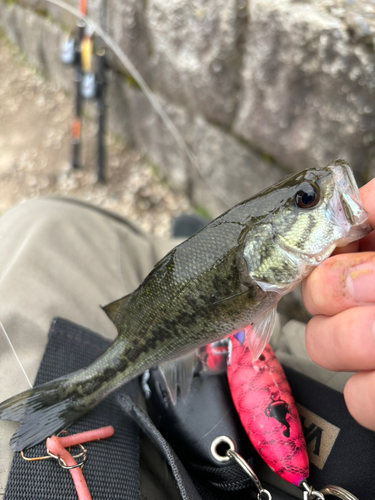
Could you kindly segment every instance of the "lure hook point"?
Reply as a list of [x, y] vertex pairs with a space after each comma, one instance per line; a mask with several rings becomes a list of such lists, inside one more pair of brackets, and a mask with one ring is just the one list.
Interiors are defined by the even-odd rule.
[[303, 493], [303, 500], [313, 500], [317, 499], [321, 500], [325, 500], [325, 497], [323, 493], [314, 489], [313, 487], [308, 485], [306, 481], [303, 481], [301, 485], [305, 490]]
[[358, 498], [348, 491], [338, 486], [332, 485], [328, 485], [321, 489], [320, 492], [325, 495], [329, 495], [334, 496], [342, 500], [358, 500]]

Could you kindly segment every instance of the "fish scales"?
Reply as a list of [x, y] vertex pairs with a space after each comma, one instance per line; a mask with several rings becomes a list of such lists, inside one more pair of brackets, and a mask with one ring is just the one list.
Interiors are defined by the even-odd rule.
[[[251, 285], [244, 291], [240, 272], [242, 268], [236, 251], [243, 227], [226, 223], [222, 225], [214, 225], [190, 239], [187, 244], [176, 248], [158, 265], [145, 281], [144, 285], [137, 289], [127, 301], [122, 313], [118, 320], [119, 338], [129, 339], [132, 331], [137, 332], [136, 339], [122, 351], [122, 356], [126, 361], [136, 358], [138, 363], [143, 360], [146, 365], [156, 364], [166, 359], [178, 349], [181, 354], [201, 343], [205, 343], [214, 336], [220, 338], [237, 327], [239, 323], [247, 325], [255, 311], [266, 306], [265, 295], [257, 286]], [[225, 242], [232, 240], [231, 246], [226, 245], [226, 259], [223, 258], [224, 245], [218, 240], [224, 228]], [[163, 281], [163, 294], [160, 293], [159, 281]], [[215, 244], [215, 253], [208, 249]], [[141, 307], [142, 315], [138, 314]], [[139, 366], [141, 372], [144, 366]], [[214, 267], [215, 273], [210, 272]]]
[[237, 205], [220, 216], [195, 235], [175, 248], [161, 260], [133, 293], [106, 306], [104, 310], [117, 327], [119, 335], [110, 347], [88, 367], [16, 396], [0, 404], [0, 419], [23, 422], [11, 440], [11, 449], [20, 450], [37, 443], [77, 419], [119, 386], [137, 376], [150, 367], [187, 354], [202, 346], [238, 332], [252, 324], [248, 344], [255, 359], [260, 353], [272, 331], [277, 303], [281, 296], [291, 290], [321, 261], [329, 256], [336, 245], [342, 245], [368, 234], [367, 214], [362, 208], [357, 186], [348, 164], [342, 160], [337, 160], [326, 167], [306, 170], [285, 179], [256, 196]]

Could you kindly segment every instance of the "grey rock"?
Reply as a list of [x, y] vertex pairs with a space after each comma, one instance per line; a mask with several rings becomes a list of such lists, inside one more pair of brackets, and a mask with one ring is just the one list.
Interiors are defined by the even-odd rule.
[[285, 176], [285, 172], [263, 158], [226, 131], [209, 123], [202, 117], [197, 116], [194, 121], [194, 133], [192, 143], [192, 147], [198, 159], [203, 176], [198, 176], [196, 170], [191, 170], [192, 186], [192, 197], [195, 203], [209, 208], [212, 214], [216, 215], [236, 204], [256, 194]]
[[[129, 57], [157, 94], [162, 108], [170, 117], [197, 159], [199, 166], [197, 170], [129, 75], [107, 49], [110, 67], [107, 90], [108, 126], [128, 144], [135, 144], [161, 169], [176, 189], [188, 192], [195, 203], [209, 208], [213, 216], [231, 205], [251, 196], [288, 172], [323, 164], [337, 157], [344, 157], [352, 163], [362, 183], [375, 174], [375, 53], [375, 2], [364, 0], [253, 0], [246, 5], [245, 0], [147, 0], [91, 0], [88, 14], [109, 33]], [[63, 66], [59, 59], [61, 26], [75, 27], [74, 17], [40, 0], [18, 0], [21, 5], [5, 4], [0, 0], [0, 25], [10, 39], [25, 52], [29, 60], [67, 90], [72, 89], [72, 69]], [[70, 5], [76, 6], [76, 0], [69, 0]]]
[[192, 111], [202, 113], [211, 121], [221, 124], [230, 125], [236, 108], [239, 72], [241, 61], [241, 52], [239, 47], [246, 18], [246, 3], [235, 0], [197, 0], [191, 1], [179, 0], [172, 2], [165, 0], [149, 0], [146, 13], [151, 45], [151, 58], [153, 66], [153, 87], [176, 103], [185, 105]]
[[270, 154], [285, 168], [296, 171], [302, 168], [325, 164], [334, 158], [343, 157], [350, 161], [362, 182], [368, 180], [370, 167], [375, 151], [374, 133], [375, 119], [375, 54], [364, 44], [353, 44], [344, 17], [349, 2], [341, 0], [334, 2], [343, 9], [342, 19], [327, 10], [326, 5], [334, 1], [297, 2], [290, 0], [253, 0], [251, 7], [242, 75], [244, 88], [233, 131], [254, 146]]
[[48, 20], [40, 20], [41, 38], [41, 43], [39, 55], [41, 68], [50, 79], [56, 82], [65, 90], [71, 93], [74, 85], [73, 80], [73, 68], [63, 65], [60, 59], [60, 48], [62, 40], [62, 35], [60, 27]]
[[371, 47], [374, 47], [375, 29], [375, 2], [372, 0], [313, 0], [311, 3], [317, 8], [335, 17], [341, 21], [344, 29], [346, 29], [350, 38], [353, 43], [364, 43]]
[[126, 93], [126, 86], [123, 75], [121, 75], [113, 71], [107, 72], [106, 91], [106, 106], [108, 123], [112, 132], [118, 136], [121, 140], [131, 147], [134, 143], [134, 140], [128, 100], [128, 97]]
[[[11, 41], [15, 44], [19, 46], [26, 55], [28, 60], [47, 75], [57, 82], [66, 90], [72, 90], [72, 70], [62, 65], [59, 59], [61, 38], [62, 38], [61, 29], [48, 18], [37, 14], [32, 11], [26, 10], [20, 6], [13, 4], [7, 5], [0, 2], [0, 17], [3, 29]], [[34, 36], [36, 32], [40, 36]]]
[[0, 1], [0, 26], [2, 30], [11, 41], [14, 45], [20, 46], [22, 39], [22, 35], [18, 26], [17, 13], [18, 7], [14, 4], [8, 5]]
[[[164, 175], [167, 175], [172, 185], [177, 189], [186, 191], [188, 188], [190, 163], [184, 151], [177, 145], [176, 141], [148, 100], [143, 93], [136, 88], [128, 85], [124, 83], [129, 105], [134, 141], [136, 145], [142, 152], [146, 154], [153, 163], [160, 167]], [[187, 142], [192, 125], [191, 119], [184, 108], [176, 106], [168, 102], [161, 96], [158, 95], [156, 97], [160, 105]]]
[[178, 129], [197, 160], [198, 166], [194, 165], [188, 158], [183, 150], [179, 148], [170, 132], [165, 126], [142, 93], [133, 88], [128, 88], [127, 93], [131, 110], [131, 119], [133, 126], [135, 144], [155, 163], [160, 166], [174, 188], [189, 192], [194, 203], [208, 209], [213, 217], [231, 206], [257, 193], [285, 175], [283, 171], [263, 159], [221, 128], [211, 124], [202, 116], [189, 115], [185, 109], [167, 102], [159, 94], [157, 97], [161, 105]]
[[[148, 37], [148, 32], [145, 19], [145, 2], [142, 0], [113, 0], [106, 2], [102, 0], [102, 15], [97, 21], [108, 33], [120, 47], [146, 81], [150, 82], [150, 72], [151, 68], [150, 64], [149, 55], [150, 49]], [[123, 67], [111, 51], [107, 51], [107, 57], [114, 68], [124, 72]], [[106, 9], [103, 9], [103, 4], [106, 4]], [[100, 0], [95, 1], [100, 3]]]
[[[57, 22], [65, 28], [71, 30], [75, 29], [76, 23], [76, 18], [72, 14], [68, 12], [64, 9], [45, 0], [17, 0], [17, 3], [26, 9], [35, 11], [41, 17], [45, 17]], [[76, 9], [78, 8], [78, 2], [75, 0], [64, 0], [67, 4]], [[94, 2], [99, 0], [93, 0]]]
[[[44, 0], [41, 2], [45, 5], [39, 10], [43, 11], [43, 7], [47, 11], [47, 15], [54, 21], [58, 23], [59, 25], [64, 26], [64, 29], [74, 33], [77, 25], [77, 18], [69, 12], [59, 6], [55, 5]], [[68, 4], [75, 9], [78, 9], [78, 0], [64, 0]], [[91, 6], [99, 0], [91, 0], [87, 3], [90, 5], [90, 12], [87, 14], [92, 15]], [[36, 2], [40, 2], [42, 0], [32, 0]], [[22, 0], [22, 1], [27, 3], [29, 0]], [[19, 2], [21, 0], [16, 0]]]

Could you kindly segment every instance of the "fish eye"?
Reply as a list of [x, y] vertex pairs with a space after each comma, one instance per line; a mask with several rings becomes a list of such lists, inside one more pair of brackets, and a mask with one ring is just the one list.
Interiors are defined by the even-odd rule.
[[295, 197], [295, 201], [297, 206], [304, 209], [314, 207], [319, 202], [320, 198], [320, 191], [317, 185], [310, 183], [312, 184], [306, 182], [302, 184], [301, 189], [297, 193]]

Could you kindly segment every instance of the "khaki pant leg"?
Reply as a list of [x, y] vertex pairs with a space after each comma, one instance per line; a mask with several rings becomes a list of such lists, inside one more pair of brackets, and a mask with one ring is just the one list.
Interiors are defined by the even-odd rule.
[[[11, 340], [29, 379], [33, 384], [45, 347], [50, 323], [55, 316], [61, 316], [88, 328], [110, 339], [116, 336], [116, 329], [99, 306], [107, 303], [133, 291], [140, 283], [159, 259], [175, 245], [176, 241], [161, 241], [149, 238], [121, 217], [77, 201], [57, 198], [41, 198], [26, 202], [12, 209], [0, 218], [0, 320]], [[6, 340], [4, 333], [0, 330], [0, 402], [28, 388], [28, 384]], [[18, 424], [11, 422], [0, 422], [0, 497], [3, 495], [12, 457], [8, 442]]]

